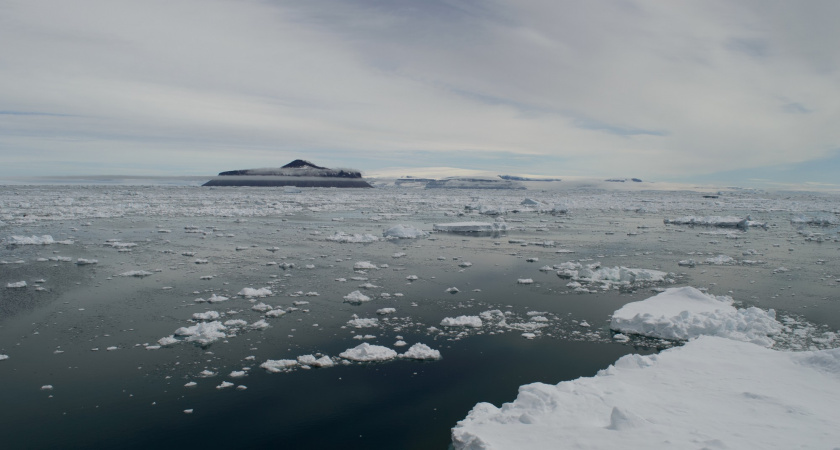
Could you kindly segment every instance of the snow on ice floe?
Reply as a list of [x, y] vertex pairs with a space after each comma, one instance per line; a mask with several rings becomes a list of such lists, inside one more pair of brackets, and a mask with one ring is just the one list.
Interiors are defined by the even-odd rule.
[[597, 285], [603, 290], [618, 289], [628, 287], [636, 288], [670, 281], [668, 273], [654, 270], [622, 267], [602, 267], [598, 262], [586, 265], [572, 262], [569, 262], [554, 266], [559, 277], [573, 280], [576, 284], [569, 286], [585, 292], [582, 284]]
[[642, 301], [628, 303], [614, 313], [609, 327], [624, 334], [634, 334], [672, 340], [687, 340], [703, 335], [719, 336], [769, 347], [776, 343], [771, 336], [777, 335], [783, 331], [783, 325], [776, 320], [774, 310], [765, 311], [754, 307], [743, 309], [737, 309], [732, 305], [733, 301], [732, 297], [707, 294], [693, 287], [669, 288], [661, 293]]
[[384, 237], [387, 239], [413, 239], [425, 237], [428, 237], [428, 233], [412, 226], [399, 224], [388, 229], [384, 233]]
[[371, 234], [349, 234], [342, 232], [338, 232], [333, 235], [326, 238], [326, 240], [341, 243], [368, 243], [377, 242], [381, 240], [380, 238]]
[[479, 403], [451, 430], [455, 449], [555, 449], [560, 442], [566, 448], [594, 449], [619, 447], [657, 449], [690, 448], [832, 448], [840, 439], [840, 429], [835, 425], [836, 407], [840, 397], [840, 349], [794, 353], [777, 351], [748, 343], [718, 337], [704, 336], [656, 355], [627, 355], [595, 376], [562, 382], [556, 385], [537, 383], [521, 386], [517, 399], [498, 408], [488, 403]]
[[482, 327], [482, 319], [478, 316], [469, 316], [464, 315], [456, 317], [447, 317], [443, 319], [440, 323], [441, 326], [452, 327], [467, 327], [478, 328]]
[[364, 328], [379, 327], [379, 320], [375, 318], [358, 318], [355, 314], [352, 319], [347, 322], [347, 325], [357, 328]]
[[355, 347], [347, 350], [339, 354], [340, 357], [346, 359], [359, 362], [385, 361], [397, 358], [398, 356], [397, 352], [387, 347], [363, 343]]
[[420, 360], [437, 360], [441, 359], [441, 354], [439, 350], [433, 349], [422, 343], [413, 344], [405, 353], [399, 355], [400, 358]]
[[766, 227], [766, 223], [753, 221], [750, 216], [746, 216], [746, 218], [742, 218], [734, 216], [686, 216], [673, 219], [664, 219], [664, 224], [709, 226], [727, 228], [736, 228], [745, 229], [751, 227]]
[[201, 345], [208, 345], [218, 340], [226, 337], [225, 332], [226, 328], [220, 321], [213, 321], [211, 322], [202, 322], [196, 325], [188, 327], [182, 327], [176, 330], [173, 335], [185, 337], [186, 342], [195, 342]]
[[356, 270], [374, 270], [379, 269], [377, 265], [373, 264], [369, 261], [360, 261], [355, 263], [353, 269]]
[[297, 360], [287, 359], [283, 359], [281, 360], [268, 360], [261, 364], [260, 367], [272, 373], [277, 373], [289, 371], [297, 367], [299, 363]]
[[34, 236], [11, 236], [6, 240], [6, 244], [18, 246], [23, 245], [48, 245], [55, 244], [72, 245], [75, 241], [69, 240], [56, 241], [51, 235]]
[[124, 277], [131, 277], [142, 278], [153, 275], [153, 273], [147, 271], [141, 270], [132, 270], [134, 271], [129, 271], [119, 274], [119, 276]]
[[191, 317], [195, 320], [215, 320], [219, 318], [220, 317], [220, 313], [216, 311], [206, 311], [208, 312], [200, 313], [194, 313]]
[[371, 298], [363, 294], [358, 290], [352, 292], [344, 297], [344, 302], [354, 304], [359, 304], [370, 301]]
[[273, 294], [269, 288], [265, 287], [257, 289], [246, 287], [239, 291], [236, 295], [242, 296], [248, 298], [261, 298], [269, 296]]
[[507, 230], [507, 224], [503, 222], [494, 222], [490, 223], [484, 222], [455, 222], [453, 223], [442, 223], [433, 225], [433, 230], [443, 232], [456, 232], [460, 233], [473, 232], [491, 232]]
[[333, 367], [335, 364], [331, 358], [327, 356], [323, 356], [319, 358], [313, 355], [309, 354], [310, 355], [302, 355], [297, 357], [297, 361], [302, 365], [308, 366], [312, 367], [325, 368]]

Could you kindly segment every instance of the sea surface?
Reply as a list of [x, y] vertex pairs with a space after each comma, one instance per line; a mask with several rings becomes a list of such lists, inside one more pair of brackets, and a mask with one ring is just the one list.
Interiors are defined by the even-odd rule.
[[[204, 188], [196, 186], [51, 185], [0, 186], [0, 356], [0, 426], [3, 448], [69, 448], [230, 447], [447, 449], [452, 428], [478, 401], [500, 405], [515, 398], [519, 385], [535, 382], [553, 383], [593, 375], [627, 353], [653, 353], [680, 343], [639, 337], [620, 343], [608, 327], [612, 311], [672, 286], [692, 286], [733, 298], [738, 306], [772, 309], [788, 327], [775, 346], [786, 351], [837, 347], [840, 324], [840, 242], [837, 195], [727, 190], [709, 198], [700, 192], [571, 190], [485, 191], [382, 187], [368, 190], [304, 189], [299, 194], [264, 188]], [[568, 262], [595, 267], [627, 267], [668, 273], [665, 281], [654, 283], [584, 283], [585, 292], [557, 275], [555, 266]], [[351, 361], [338, 355], [365, 342], [402, 352], [419, 342], [441, 352], [440, 360]], [[240, 318], [249, 325], [228, 327], [225, 336], [203, 346], [175, 335], [176, 343], [161, 346], [157, 341], [199, 323], [192, 314], [217, 311], [221, 322]], [[664, 224], [663, 220], [690, 215], [750, 217], [767, 225], [742, 229]], [[430, 232], [428, 237], [356, 243], [331, 240], [337, 233], [382, 238], [385, 230], [399, 223]], [[309, 355], [332, 357], [335, 368], [297, 367], [273, 374], [259, 367], [266, 361]], [[505, 222], [507, 230], [489, 234], [432, 232], [434, 224], [468, 221]], [[445, 327], [441, 320], [461, 316], [495, 317], [478, 327]], [[237, 295], [245, 288], [268, 288], [272, 294], [259, 299]], [[287, 312], [273, 319], [252, 308], [261, 303]], [[344, 297], [357, 289], [372, 300], [358, 305], [345, 302]], [[377, 319], [375, 326], [357, 329], [355, 319]], [[219, 303], [197, 302], [212, 295], [229, 297]], [[44, 241], [48, 235], [54, 244], [24, 244], [22, 238]], [[370, 262], [377, 269], [353, 269], [358, 262]], [[569, 210], [564, 214], [547, 213], [557, 204]], [[521, 204], [528, 197], [543, 206]], [[122, 276], [140, 270], [148, 276]], [[264, 319], [268, 328], [250, 326]]]

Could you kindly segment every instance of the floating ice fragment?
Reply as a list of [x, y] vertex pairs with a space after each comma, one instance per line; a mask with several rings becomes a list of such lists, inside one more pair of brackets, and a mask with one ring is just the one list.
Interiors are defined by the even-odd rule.
[[355, 318], [348, 321], [347, 324], [356, 328], [364, 328], [379, 327], [379, 320], [375, 318]]
[[278, 308], [279, 309], [274, 309], [269, 311], [264, 314], [265, 317], [274, 318], [280, 317], [286, 314], [286, 311], [283, 310]]
[[371, 299], [357, 290], [352, 292], [344, 297], [344, 302], [355, 304], [359, 304], [370, 301]]
[[371, 234], [349, 234], [342, 232], [338, 232], [332, 236], [325, 238], [329, 241], [337, 242], [342, 243], [367, 243], [376, 242], [381, 239]]
[[435, 231], [448, 232], [490, 232], [506, 230], [507, 228], [507, 224], [503, 222], [495, 222], [491, 223], [481, 222], [456, 222], [452, 223], [433, 224], [433, 228]]
[[726, 296], [716, 296], [704, 293], [693, 287], [669, 288], [661, 293], [642, 301], [628, 303], [614, 313], [610, 327], [614, 330], [627, 334], [636, 334], [658, 338], [676, 340], [686, 340], [703, 335], [714, 335], [736, 340], [745, 341], [768, 347], [776, 342], [770, 337], [781, 332], [784, 326], [775, 319], [775, 310], [764, 311], [757, 308], [737, 309], [732, 306], [733, 298]]
[[141, 278], [149, 276], [153, 275], [152, 274], [151, 272], [140, 270], [133, 270], [135, 271], [130, 271], [119, 274], [119, 276], [126, 277], [136, 277]]
[[428, 236], [428, 233], [412, 226], [399, 224], [387, 229], [384, 233], [385, 239], [414, 239]]
[[264, 312], [265, 312], [274, 308], [273, 307], [269, 305], [262, 302], [252, 306], [251, 309], [255, 311]]
[[482, 321], [480, 317], [476, 316], [469, 316], [464, 315], [453, 318], [451, 317], [447, 317], [442, 320], [440, 324], [441, 326], [454, 327], [467, 327], [480, 328], [482, 325]]
[[398, 356], [397, 352], [392, 349], [382, 346], [372, 345], [367, 343], [363, 343], [358, 346], [341, 353], [339, 356], [346, 359], [362, 362], [381, 361], [391, 360]]
[[9, 356], [5, 354], [0, 354], [0, 361], [9, 359]]
[[441, 359], [441, 354], [439, 350], [435, 350], [422, 343], [416, 343], [409, 348], [406, 352], [400, 355], [401, 358], [424, 360], [436, 360]]
[[98, 263], [98, 260], [94, 259], [90, 259], [78, 258], [76, 262], [77, 265], [94, 265]]
[[220, 322], [215, 321], [211, 322], [203, 322], [191, 327], [183, 327], [176, 330], [174, 334], [180, 336], [186, 336], [186, 341], [191, 342], [196, 342], [202, 345], [207, 345], [217, 340], [225, 337], [224, 330], [227, 328]]
[[193, 319], [198, 320], [215, 320], [219, 318], [220, 317], [220, 313], [216, 311], [206, 311], [208, 312], [200, 313], [194, 313], [192, 316]]
[[260, 330], [267, 328], [271, 326], [263, 319], [260, 319], [250, 325], [250, 328]]
[[21, 288], [25, 288], [27, 285], [26, 281], [21, 281], [17, 282], [7, 283], [6, 286], [8, 288], [17, 289]]
[[272, 295], [272, 291], [269, 288], [265, 287], [257, 289], [245, 287], [236, 294], [248, 298], [261, 298]]
[[376, 313], [380, 315], [384, 315], [391, 314], [396, 312], [396, 308], [392, 308], [388, 307], [390, 308], [382, 308], [377, 310]]
[[534, 280], [529, 278], [525, 279], [518, 279], [517, 282], [519, 284], [533, 284], [534, 282]]
[[193, 381], [192, 381], [185, 383], [184, 387], [188, 387], [188, 388], [197, 386], [197, 383]]
[[355, 263], [353, 269], [356, 270], [374, 270], [379, 268], [375, 265], [368, 261], [360, 261]]
[[289, 371], [291, 370], [299, 364], [297, 360], [285, 359], [281, 360], [268, 360], [260, 365], [260, 367], [272, 373], [277, 373]]
[[446, 289], [446, 292], [453, 294], [460, 292], [460, 290], [456, 287], [451, 287]]

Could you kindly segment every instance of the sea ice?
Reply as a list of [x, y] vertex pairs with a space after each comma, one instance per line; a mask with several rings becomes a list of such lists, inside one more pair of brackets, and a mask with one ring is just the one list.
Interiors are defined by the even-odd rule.
[[339, 354], [340, 357], [351, 360], [360, 362], [381, 361], [391, 360], [398, 356], [397, 352], [392, 349], [382, 346], [372, 345], [367, 343], [363, 343], [357, 346]]
[[192, 316], [193, 319], [198, 320], [215, 320], [219, 318], [221, 314], [217, 311], [206, 311], [208, 312], [200, 313], [194, 313]]
[[388, 229], [384, 233], [385, 239], [412, 239], [424, 237], [430, 235], [426, 232], [411, 226], [399, 224]]
[[367, 243], [376, 242], [381, 239], [371, 234], [349, 234], [342, 232], [338, 232], [333, 235], [326, 238], [329, 241], [337, 242], [342, 243]]
[[26, 281], [21, 281], [17, 282], [7, 283], [6, 286], [8, 288], [18, 289], [21, 288], [25, 288], [27, 285]]
[[413, 344], [404, 354], [398, 355], [402, 358], [422, 360], [434, 360], [441, 359], [441, 354], [439, 350], [435, 350], [422, 343]]
[[359, 304], [370, 301], [371, 299], [357, 290], [352, 292], [344, 297], [344, 302], [355, 304]]
[[733, 301], [731, 297], [706, 294], [693, 287], [668, 288], [661, 293], [642, 301], [628, 303], [614, 313], [610, 325], [611, 329], [627, 334], [635, 334], [664, 339], [686, 340], [703, 335], [712, 335], [750, 342], [768, 347], [774, 345], [774, 340], [770, 337], [783, 331], [783, 326], [775, 318], [775, 310], [764, 311], [758, 308], [737, 309], [732, 305]]
[[188, 327], [183, 327], [176, 330], [174, 334], [178, 336], [186, 336], [186, 341], [191, 342], [196, 342], [202, 345], [207, 345], [217, 340], [225, 337], [224, 331], [226, 328], [221, 322], [217, 321], [211, 322], [202, 322], [194, 326]]
[[480, 328], [482, 325], [482, 321], [480, 317], [476, 316], [469, 316], [464, 315], [453, 318], [451, 317], [447, 317], [442, 320], [440, 324], [441, 326], [454, 327], [467, 327]]
[[277, 373], [291, 370], [299, 365], [298, 360], [284, 359], [282, 360], [268, 360], [260, 365], [260, 367], [272, 373]]
[[269, 288], [265, 287], [257, 289], [246, 287], [239, 291], [236, 295], [242, 296], [248, 298], [261, 298], [272, 295], [272, 291]]
[[487, 232], [502, 231], [507, 229], [507, 224], [503, 222], [494, 222], [490, 223], [484, 222], [456, 222], [452, 223], [433, 224], [433, 230], [443, 232]]
[[126, 277], [134, 277], [141, 278], [149, 276], [153, 275], [152, 274], [151, 272], [140, 270], [136, 270], [132, 271], [129, 271], [119, 274], [119, 276]]
[[452, 430], [454, 449], [556, 449], [561, 442], [563, 448], [596, 449], [621, 447], [655, 449], [692, 448], [833, 448], [840, 439], [840, 429], [836, 425], [836, 406], [840, 400], [840, 349], [805, 352], [781, 352], [748, 343], [704, 335], [685, 344], [651, 356], [627, 355], [595, 376], [562, 382], [556, 385], [537, 383], [521, 386], [517, 399], [498, 408], [488, 403], [479, 403]]

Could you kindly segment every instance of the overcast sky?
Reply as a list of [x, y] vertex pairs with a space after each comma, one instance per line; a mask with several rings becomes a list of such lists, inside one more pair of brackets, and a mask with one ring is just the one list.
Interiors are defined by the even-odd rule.
[[298, 157], [331, 167], [352, 167], [371, 173], [433, 166], [552, 176], [637, 177], [656, 180], [742, 180], [766, 177], [794, 182], [840, 182], [840, 1], [758, 1], [364, 0], [0, 0], [0, 176], [124, 174], [145, 175], [204, 175], [232, 169], [280, 166]]

